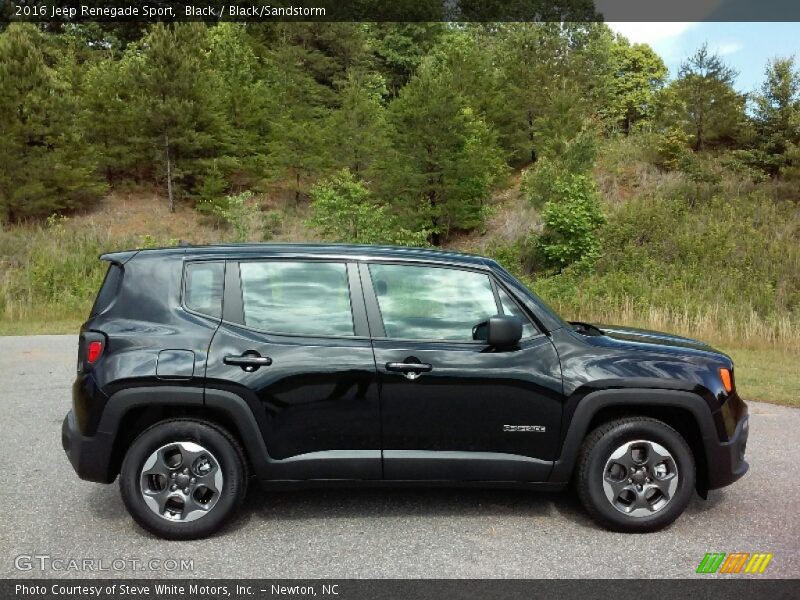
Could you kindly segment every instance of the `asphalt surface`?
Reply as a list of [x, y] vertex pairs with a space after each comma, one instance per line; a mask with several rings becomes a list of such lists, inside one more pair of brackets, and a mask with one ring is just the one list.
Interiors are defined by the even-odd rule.
[[[591, 522], [572, 493], [543, 494], [521, 491], [418, 489], [360, 489], [265, 493], [253, 486], [240, 514], [215, 538], [192, 542], [164, 542], [137, 527], [125, 512], [117, 486], [80, 482], [67, 461], [60, 444], [60, 424], [70, 405], [70, 389], [76, 362], [75, 336], [35, 336], [27, 337], [0, 337], [0, 468], [3, 474], [0, 489], [0, 577], [92, 577], [92, 571], [73, 570], [75, 563], [55, 562], [60, 559], [94, 559], [95, 570], [105, 564], [101, 577], [298, 577], [481, 578], [596, 577], [633, 578], [692, 577], [705, 552], [771, 552], [775, 555], [763, 577], [800, 577], [800, 410], [752, 402], [748, 458], [752, 468], [746, 477], [727, 489], [711, 492], [707, 502], [695, 497], [684, 515], [666, 531], [641, 536], [609, 533]], [[165, 562], [154, 571], [130, 569], [135, 560], [139, 568], [153, 559]], [[181, 572], [170, 560], [192, 559], [194, 570]], [[26, 555], [50, 557], [27, 560]], [[16, 565], [33, 569], [18, 571]]]

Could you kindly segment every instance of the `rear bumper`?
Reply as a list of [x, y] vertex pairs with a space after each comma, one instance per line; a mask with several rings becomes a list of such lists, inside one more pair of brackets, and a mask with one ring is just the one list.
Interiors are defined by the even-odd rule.
[[706, 445], [706, 450], [708, 454], [708, 489], [716, 489], [727, 486], [744, 476], [749, 469], [749, 465], [745, 459], [745, 453], [749, 430], [749, 418], [746, 408], [737, 424], [734, 432], [729, 441], [725, 442], [716, 442]]
[[114, 481], [116, 475], [110, 475], [110, 466], [113, 441], [109, 435], [99, 431], [92, 436], [86, 436], [82, 435], [77, 425], [74, 413], [70, 411], [66, 416], [62, 424], [62, 445], [67, 456], [74, 469], [80, 478], [89, 481], [105, 483], [110, 483]]

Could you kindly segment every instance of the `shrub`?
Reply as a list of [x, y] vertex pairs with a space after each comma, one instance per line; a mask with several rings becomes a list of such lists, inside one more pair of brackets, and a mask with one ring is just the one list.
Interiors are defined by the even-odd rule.
[[560, 272], [567, 266], [577, 263], [585, 267], [591, 266], [599, 256], [600, 244], [596, 232], [605, 221], [605, 217], [601, 209], [594, 183], [584, 175], [573, 175], [557, 178], [553, 184], [553, 198], [546, 203], [542, 212], [544, 229], [538, 243], [538, 251], [543, 268], [555, 269]]
[[319, 230], [322, 236], [333, 241], [371, 244], [378, 243], [390, 243], [414, 246], [425, 245], [428, 231], [413, 232], [399, 226], [396, 218], [388, 212], [387, 207], [371, 201], [369, 191], [363, 183], [355, 179], [349, 169], [343, 169], [331, 178], [322, 181], [313, 186], [310, 193], [312, 201], [312, 217], [309, 221], [309, 225]]
[[252, 201], [253, 195], [249, 190], [239, 194], [227, 196], [222, 202], [213, 204], [211, 212], [232, 228], [237, 242], [247, 242], [256, 225], [260, 212], [260, 208], [256, 202]]

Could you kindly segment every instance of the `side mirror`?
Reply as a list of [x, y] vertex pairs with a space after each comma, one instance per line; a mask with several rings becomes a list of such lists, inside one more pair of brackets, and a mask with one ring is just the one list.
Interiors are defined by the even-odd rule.
[[479, 324], [473, 328], [473, 339], [478, 340], [485, 340], [489, 346], [497, 348], [507, 348], [515, 345], [521, 340], [523, 323], [519, 318], [511, 316], [504, 316], [496, 315]]

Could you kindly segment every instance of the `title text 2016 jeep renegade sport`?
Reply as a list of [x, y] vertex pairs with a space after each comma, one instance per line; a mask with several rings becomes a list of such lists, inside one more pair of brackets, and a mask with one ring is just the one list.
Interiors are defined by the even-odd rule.
[[90, 316], [81, 329], [73, 406], [63, 424], [62, 443], [78, 475], [90, 481], [112, 482], [119, 474], [121, 493], [128, 510], [141, 526], [165, 538], [184, 539], [206, 536], [218, 528], [242, 500], [251, 474], [267, 489], [305, 485], [409, 483], [516, 486], [556, 491], [573, 479], [585, 508], [604, 526], [623, 531], [651, 531], [671, 523], [684, 510], [693, 493], [728, 485], [746, 473], [747, 408], [736, 391], [731, 358], [700, 342], [661, 333], [565, 322], [492, 259], [431, 250], [364, 246], [254, 245], [176, 248], [118, 252], [101, 257], [111, 264]]

